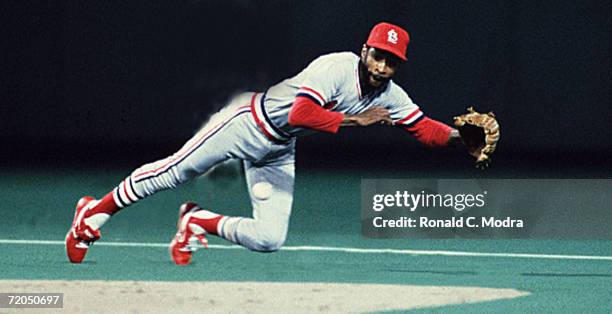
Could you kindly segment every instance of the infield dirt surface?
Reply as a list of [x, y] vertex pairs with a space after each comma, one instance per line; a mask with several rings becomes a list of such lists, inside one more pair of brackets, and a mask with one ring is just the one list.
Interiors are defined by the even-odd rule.
[[528, 292], [511, 289], [468, 287], [368, 284], [252, 282], [163, 282], [141, 281], [21, 281], [8, 280], [0, 282], [0, 290], [15, 292], [64, 292], [64, 310], [72, 313], [83, 312], [123, 313], [164, 313], [181, 311], [215, 313], [227, 313], [239, 311], [245, 313], [311, 313], [315, 312], [352, 313], [395, 310], [403, 310], [446, 305], [472, 303], [526, 296]]

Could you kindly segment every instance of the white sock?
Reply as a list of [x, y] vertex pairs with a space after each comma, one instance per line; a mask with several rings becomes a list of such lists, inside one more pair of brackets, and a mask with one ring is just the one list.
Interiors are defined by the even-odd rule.
[[97, 230], [101, 228], [110, 218], [110, 215], [105, 213], [98, 213], [86, 218], [83, 220], [86, 225], [90, 226], [93, 230]]

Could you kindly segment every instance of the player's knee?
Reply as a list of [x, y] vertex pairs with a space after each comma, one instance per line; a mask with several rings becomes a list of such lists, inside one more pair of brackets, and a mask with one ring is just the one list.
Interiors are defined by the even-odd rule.
[[280, 249], [284, 243], [286, 238], [286, 231], [270, 229], [261, 230], [258, 237], [256, 251], [263, 252], [272, 252], [276, 251]]
[[256, 251], [261, 252], [273, 252], [277, 251], [281, 248], [284, 243], [284, 239], [264, 239], [266, 240], [262, 240], [257, 244], [259, 244], [257, 249], [256, 247]]

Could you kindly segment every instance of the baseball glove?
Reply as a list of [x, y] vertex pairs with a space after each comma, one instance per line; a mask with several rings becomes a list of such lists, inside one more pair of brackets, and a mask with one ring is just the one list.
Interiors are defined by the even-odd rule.
[[491, 156], [495, 149], [500, 137], [499, 126], [497, 121], [493, 112], [485, 113], [479, 113], [470, 106], [468, 113], [454, 117], [454, 123], [458, 130], [464, 143], [467, 147], [469, 153], [476, 158], [476, 167], [480, 169], [485, 169], [491, 164]]

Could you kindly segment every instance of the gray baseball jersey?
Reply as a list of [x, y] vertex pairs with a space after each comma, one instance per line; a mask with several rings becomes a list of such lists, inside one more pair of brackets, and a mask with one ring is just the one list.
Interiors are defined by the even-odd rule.
[[300, 73], [269, 88], [264, 97], [263, 106], [258, 112], [259, 119], [264, 122], [269, 133], [279, 140], [285, 140], [290, 137], [301, 135], [312, 131], [304, 128], [294, 127], [288, 124], [288, 115], [296, 96], [307, 96], [323, 107], [330, 110], [350, 114], [358, 114], [373, 106], [380, 106], [388, 109], [395, 124], [409, 126], [420, 118], [423, 114], [403, 89], [391, 80], [386, 86], [367, 95], [363, 95], [359, 83], [358, 69], [359, 57], [352, 52], [341, 52], [324, 55], [314, 60]]

